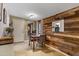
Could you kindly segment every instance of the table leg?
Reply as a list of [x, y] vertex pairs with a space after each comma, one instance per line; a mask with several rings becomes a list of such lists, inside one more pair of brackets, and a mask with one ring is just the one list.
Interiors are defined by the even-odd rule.
[[33, 39], [33, 52], [35, 49], [35, 41]]

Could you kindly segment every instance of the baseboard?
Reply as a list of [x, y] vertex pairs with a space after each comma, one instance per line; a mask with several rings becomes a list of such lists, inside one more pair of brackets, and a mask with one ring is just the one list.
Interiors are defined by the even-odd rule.
[[24, 43], [24, 41], [20, 41], [18, 42], [14, 42], [14, 44], [20, 43]]

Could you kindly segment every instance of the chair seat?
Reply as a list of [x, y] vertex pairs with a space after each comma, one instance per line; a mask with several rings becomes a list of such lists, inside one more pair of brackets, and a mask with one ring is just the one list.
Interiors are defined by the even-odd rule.
[[31, 39], [31, 41], [36, 41], [36, 39]]

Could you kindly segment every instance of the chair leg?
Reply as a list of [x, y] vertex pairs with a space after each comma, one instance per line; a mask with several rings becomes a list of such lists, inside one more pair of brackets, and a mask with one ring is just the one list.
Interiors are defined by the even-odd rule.
[[33, 52], [35, 49], [35, 41], [33, 41]]
[[30, 39], [29, 41], [29, 47], [30, 45]]

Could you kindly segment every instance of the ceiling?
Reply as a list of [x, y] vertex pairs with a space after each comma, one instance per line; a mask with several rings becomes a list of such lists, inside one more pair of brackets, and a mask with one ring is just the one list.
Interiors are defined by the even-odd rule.
[[35, 13], [35, 14], [39, 16], [33, 20], [38, 20], [51, 16], [64, 11], [70, 9], [74, 7], [79, 6], [79, 3], [5, 3], [8, 10], [11, 15], [20, 17], [28, 19], [27, 18], [29, 17], [27, 15], [30, 13]]

